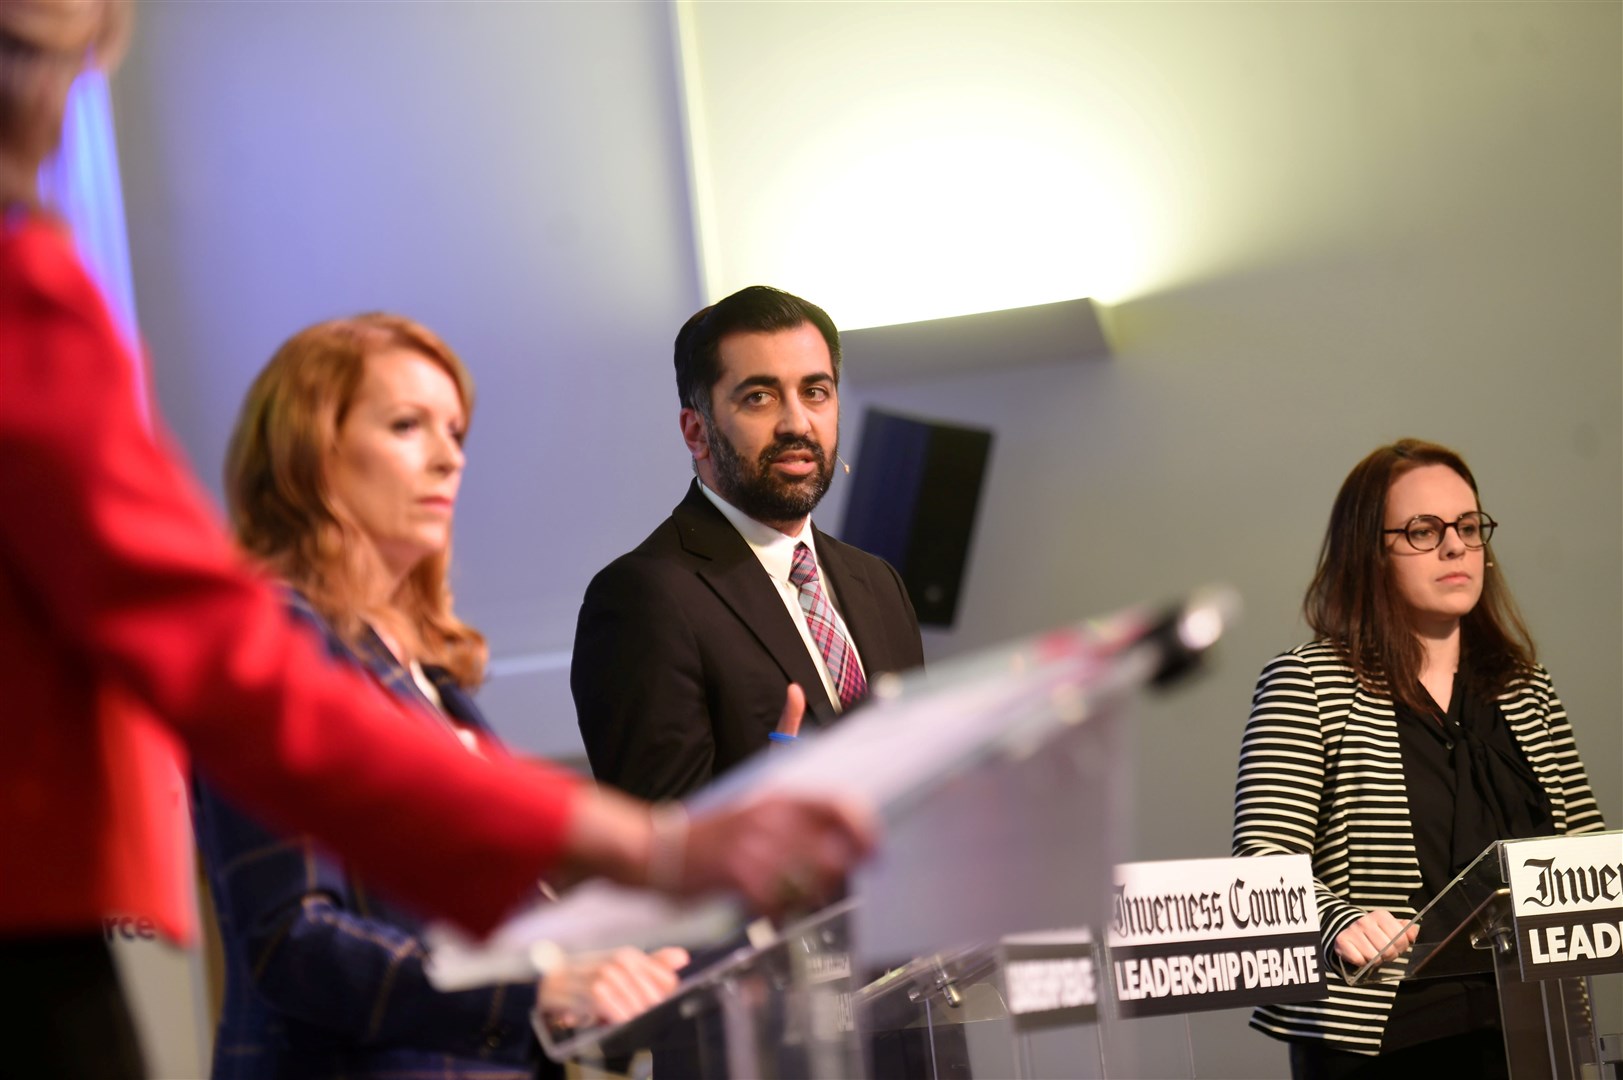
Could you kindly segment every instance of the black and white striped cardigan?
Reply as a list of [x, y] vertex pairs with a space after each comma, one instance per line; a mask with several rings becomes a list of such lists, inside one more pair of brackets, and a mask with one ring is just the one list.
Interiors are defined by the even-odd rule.
[[[1409, 901], [1422, 884], [1411, 822], [1393, 701], [1359, 687], [1353, 673], [1329, 642], [1319, 641], [1295, 648], [1268, 663], [1259, 679], [1242, 742], [1236, 796], [1233, 850], [1236, 855], [1303, 853], [1311, 855], [1321, 927], [1321, 958], [1329, 987], [1328, 1000], [1261, 1007], [1254, 1012], [1251, 1025], [1277, 1038], [1322, 1038], [1354, 1053], [1377, 1054], [1396, 991], [1392, 984], [1348, 987], [1332, 950], [1335, 937], [1370, 909], [1386, 908], [1402, 919], [1416, 913]], [[1556, 833], [1600, 831], [1605, 825], [1579, 757], [1569, 722], [1547, 672], [1540, 668], [1514, 683], [1499, 699], [1501, 711], [1549, 799]]]

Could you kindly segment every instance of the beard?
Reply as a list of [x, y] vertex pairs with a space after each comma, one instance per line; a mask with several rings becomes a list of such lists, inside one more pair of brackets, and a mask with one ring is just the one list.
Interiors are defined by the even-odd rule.
[[[774, 441], [753, 461], [747, 461], [707, 415], [704, 419], [714, 470], [717, 494], [752, 518], [767, 524], [796, 521], [809, 515], [829, 489], [833, 475], [831, 457], [816, 440], [804, 437], [792, 437]], [[796, 480], [786, 480], [771, 470], [774, 459], [789, 451], [805, 451], [815, 458], [815, 471]]]

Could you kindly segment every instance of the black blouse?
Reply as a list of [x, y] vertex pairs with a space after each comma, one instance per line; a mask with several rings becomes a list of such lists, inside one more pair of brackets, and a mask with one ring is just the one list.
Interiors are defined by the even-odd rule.
[[[1547, 835], [1553, 827], [1548, 799], [1493, 699], [1470, 698], [1456, 673], [1449, 709], [1443, 711], [1422, 687], [1421, 692], [1431, 711], [1425, 716], [1397, 702], [1395, 708], [1410, 815], [1423, 885], [1410, 902], [1421, 910], [1493, 841]], [[1383, 1053], [1437, 1038], [1498, 1026], [1498, 1003], [1492, 974], [1452, 978], [1418, 979], [1401, 985], [1382, 1039]]]

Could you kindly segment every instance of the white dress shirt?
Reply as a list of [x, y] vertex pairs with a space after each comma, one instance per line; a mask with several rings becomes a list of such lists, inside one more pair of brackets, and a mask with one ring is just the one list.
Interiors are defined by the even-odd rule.
[[851, 654], [860, 667], [862, 662], [854, 641], [839, 612], [839, 601], [817, 555], [813, 530], [808, 519], [799, 537], [787, 535], [746, 515], [699, 481], [700, 490], [736, 529], [754, 553], [777, 590], [798, 631], [819, 675], [829, 700], [837, 711], [841, 709], [840, 698], [822, 653], [813, 639], [800, 598], [800, 590], [790, 579], [795, 549], [800, 542], [806, 544], [818, 566], [818, 579], [834, 613], [839, 632], [844, 636]]

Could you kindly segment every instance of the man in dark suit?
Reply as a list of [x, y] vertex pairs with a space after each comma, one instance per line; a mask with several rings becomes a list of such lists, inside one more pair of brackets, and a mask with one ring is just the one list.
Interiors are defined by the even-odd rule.
[[899, 574], [883, 560], [841, 543], [815, 527], [809, 517], [831, 482], [838, 449], [840, 356], [839, 334], [822, 308], [780, 290], [754, 285], [694, 314], [675, 339], [681, 429], [697, 478], [673, 513], [637, 548], [608, 565], [590, 584], [579, 615], [570, 682], [590, 763], [597, 778], [646, 799], [679, 799], [764, 747], [781, 719], [799, 713], [796, 685], [805, 693], [805, 723], [821, 727], [861, 700], [878, 675], [923, 664], [919, 625]]

